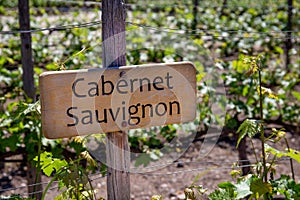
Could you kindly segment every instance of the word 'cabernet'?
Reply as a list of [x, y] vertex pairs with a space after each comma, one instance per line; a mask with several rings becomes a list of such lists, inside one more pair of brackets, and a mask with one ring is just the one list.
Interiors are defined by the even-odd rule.
[[[162, 85], [166, 85], [167, 89], [172, 89], [171, 81], [172, 77], [169, 72], [164, 76], [157, 76], [151, 79], [144, 77], [145, 78], [122, 79], [118, 80], [115, 84], [109, 80], [105, 80], [105, 76], [101, 75], [99, 82], [88, 81], [84, 78], [79, 78], [74, 81], [72, 85], [72, 91], [75, 97], [82, 98], [100, 96], [111, 95], [115, 90], [120, 94], [127, 94], [132, 93], [136, 91], [142, 92], [146, 91], [159, 90], [163, 90], [166, 88]], [[85, 91], [81, 91], [77, 88], [83, 87], [82, 86], [89, 89]]]

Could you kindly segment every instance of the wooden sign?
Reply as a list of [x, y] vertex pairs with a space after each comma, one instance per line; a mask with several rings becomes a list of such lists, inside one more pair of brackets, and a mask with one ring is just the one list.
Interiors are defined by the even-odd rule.
[[194, 120], [196, 113], [196, 71], [194, 65], [189, 62], [178, 62], [167, 64], [151, 64], [135, 66], [126, 66], [117, 68], [76, 70], [49, 72], [45, 72], [40, 75], [40, 86], [42, 118], [42, 127], [45, 137], [53, 139], [83, 135], [109, 132], [139, 128], [186, 122]]

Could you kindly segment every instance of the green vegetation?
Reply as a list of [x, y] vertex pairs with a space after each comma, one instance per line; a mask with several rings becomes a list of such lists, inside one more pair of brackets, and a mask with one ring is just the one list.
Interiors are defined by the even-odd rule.
[[[237, 146], [239, 145], [241, 140], [247, 136], [250, 138], [254, 138], [254, 136], [259, 135], [262, 147], [261, 154], [261, 160], [258, 159], [260, 155], [255, 155], [256, 161], [254, 168], [254, 173], [238, 178], [236, 184], [229, 182], [222, 183], [218, 185], [220, 189], [216, 190], [208, 196], [211, 200], [226, 199], [242, 199], [246, 197], [250, 199], [258, 199], [263, 196], [266, 199], [273, 199], [276, 195], [280, 194], [284, 195], [286, 199], [299, 199], [300, 184], [296, 184], [294, 178], [293, 159], [300, 163], [300, 155], [298, 151], [289, 148], [285, 135], [284, 129], [278, 130], [273, 127], [272, 132], [266, 139], [265, 134], [265, 130], [263, 114], [263, 99], [266, 98], [279, 99], [270, 89], [264, 87], [261, 78], [261, 72], [264, 67], [263, 64], [263, 55], [259, 55], [256, 57], [245, 57], [242, 62], [249, 68], [247, 74], [255, 75], [258, 72], [258, 78], [257, 91], [259, 98], [260, 120], [246, 119], [240, 126], [237, 131], [239, 135], [237, 142]], [[289, 157], [291, 162], [290, 162], [293, 179], [285, 175], [281, 175], [279, 179], [274, 180], [273, 176], [276, 171], [276, 158], [281, 156]], [[277, 142], [282, 139], [285, 140], [287, 146], [287, 150], [283, 152], [274, 148], [267, 144], [267, 142]], [[267, 154], [269, 153], [273, 154], [273, 158]], [[254, 155], [256, 153], [253, 148]], [[281, 183], [285, 182], [285, 184]]]
[[[136, 152], [143, 152], [142, 156], [135, 158], [135, 166], [146, 166], [151, 162], [159, 161], [164, 155], [160, 150], [182, 131], [198, 135], [206, 134], [210, 126], [224, 126], [234, 133], [239, 134], [237, 146], [244, 137], [251, 138], [250, 143], [256, 137], [260, 138], [262, 151], [257, 157], [254, 169], [250, 174], [238, 177], [234, 183], [228, 181], [219, 184], [219, 188], [209, 195], [209, 199], [242, 199], [246, 197], [270, 199], [278, 194], [284, 195], [286, 199], [300, 199], [300, 186], [294, 178], [283, 174], [277, 179], [272, 179], [277, 157], [287, 157], [300, 163], [299, 152], [289, 148], [285, 135], [286, 131], [299, 135], [300, 113], [300, 78], [300, 50], [299, 46], [300, 31], [295, 29], [300, 26], [300, 3], [294, 0], [292, 27], [294, 27], [292, 34], [293, 48], [288, 52], [291, 60], [289, 65], [285, 66], [286, 31], [288, 18], [286, 0], [245, 1], [230, 0], [225, 7], [222, 1], [203, 1], [195, 9], [193, 1], [132, 1], [127, 2], [127, 65], [157, 62], [165, 62], [189, 60], [196, 64], [198, 72], [198, 117], [193, 123], [129, 131], [129, 140], [131, 148]], [[93, 199], [93, 190], [88, 175], [100, 170], [105, 174], [105, 166], [97, 167], [84, 145], [86, 138], [50, 140], [44, 138], [41, 132], [40, 109], [39, 102], [35, 102], [25, 96], [23, 89], [20, 47], [20, 34], [0, 34], [0, 152], [4, 155], [25, 154], [28, 161], [46, 175], [53, 177], [52, 181], [58, 180], [60, 188], [68, 187], [57, 199], [71, 198], [80, 199]], [[46, 30], [32, 33], [32, 43], [34, 60], [35, 84], [38, 89], [38, 74], [48, 70], [64, 70], [97, 67], [101, 67], [101, 25], [94, 23], [89, 27], [76, 28], [70, 25], [97, 22], [101, 19], [98, 4], [89, 5], [79, 2], [35, 0], [31, 2], [31, 26], [33, 30], [49, 27], [61, 27], [65, 30]], [[1, 30], [18, 30], [17, 1], [0, 0]], [[203, 195], [205, 191], [202, 186], [191, 185], [184, 193], [192, 200], [197, 194]], [[218, 96], [217, 77], [221, 77], [227, 96]], [[283, 140], [287, 146], [287, 150], [274, 149], [269, 143]], [[227, 111], [225, 116], [214, 113], [212, 102], [217, 102], [220, 108]], [[14, 195], [9, 199], [21, 199], [20, 195]], [[269, 124], [278, 124], [281, 128], [276, 129]], [[49, 187], [52, 182], [45, 188], [44, 195]], [[162, 199], [158, 195], [152, 199]], [[291, 160], [291, 170], [296, 173], [293, 169]]]

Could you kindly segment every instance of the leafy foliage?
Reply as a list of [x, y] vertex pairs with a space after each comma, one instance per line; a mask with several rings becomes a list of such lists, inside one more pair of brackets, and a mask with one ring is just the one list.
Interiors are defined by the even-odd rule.
[[[223, 7], [223, 0], [204, 1], [196, 8], [198, 15], [191, 14], [194, 8], [190, 1], [160, 2], [144, 2], [128, 1], [129, 6], [134, 4], [128, 11], [127, 21], [146, 25], [139, 27], [127, 24], [127, 61], [128, 65], [155, 62], [167, 62], [187, 60], [193, 61], [197, 68], [197, 92], [199, 96], [197, 108], [199, 115], [197, 120], [189, 125], [189, 132], [205, 132], [212, 123], [220, 121], [220, 117], [214, 114], [211, 102], [222, 101], [214, 94], [218, 92], [203, 82], [214, 65], [221, 71], [227, 93], [226, 102], [228, 109], [225, 125], [235, 131], [240, 124], [238, 143], [246, 136], [252, 138], [261, 131], [262, 121], [257, 120], [260, 109], [265, 109], [262, 117], [266, 120], [280, 119], [283, 124], [299, 126], [300, 119], [299, 90], [299, 41], [294, 39], [294, 48], [289, 52], [292, 61], [287, 72], [284, 66], [285, 32], [287, 28], [286, 1], [280, 0], [275, 4], [268, 1], [232, 1]], [[48, 140], [42, 137], [39, 108], [39, 102], [35, 103], [25, 97], [22, 80], [21, 57], [19, 50], [20, 42], [18, 33], [14, 35], [1, 35], [0, 42], [1, 53], [0, 62], [0, 152], [16, 152], [25, 149], [29, 161], [39, 162], [45, 173], [54, 175], [63, 170], [72, 170], [79, 179], [78, 173], [86, 173], [75, 160], [84, 157], [91, 165], [95, 165], [81, 142], [74, 140]], [[35, 84], [38, 89], [38, 75], [44, 70], [75, 69], [101, 66], [101, 37], [98, 26], [58, 31], [49, 31], [32, 33], [35, 79]], [[58, 1], [33, 0], [31, 4], [31, 23], [32, 29], [95, 21], [99, 21], [99, 7], [95, 6], [87, 6], [82, 9], [84, 0], [74, 4], [70, 10], [70, 2]], [[165, 127], [134, 131], [129, 134], [131, 148], [146, 154], [136, 159], [135, 166], [146, 165], [151, 161], [158, 161], [163, 156], [159, 149], [174, 138], [178, 133], [178, 126], [170, 125]], [[18, 30], [17, 12], [16, 11], [17, 1], [4, 0], [0, 2], [1, 30]], [[210, 195], [220, 199], [239, 198], [249, 193], [250, 184], [242, 181], [231, 185], [223, 185], [217, 193]], [[299, 161], [299, 152], [292, 150], [280, 151], [266, 145], [266, 151], [278, 157], [286, 156]], [[293, 16], [293, 27], [300, 27], [299, 15], [300, 3], [294, 0]], [[71, 159], [76, 163], [65, 165], [67, 159], [63, 154], [63, 150], [71, 150], [75, 154]], [[63, 198], [75, 195], [72, 191], [82, 191], [82, 188], [74, 188], [71, 183], [65, 182], [72, 190], [65, 192]], [[283, 132], [274, 131], [274, 142], [284, 138]], [[260, 70], [264, 85], [258, 88], [256, 79]], [[260, 92], [264, 97], [263, 108], [258, 107]], [[284, 187], [297, 191], [298, 186], [293, 186]], [[297, 32], [291, 36], [299, 36]], [[248, 119], [241, 121], [246, 115]], [[258, 195], [265, 193], [261, 190]], [[71, 174], [65, 171], [65, 175]], [[264, 67], [258, 66], [262, 63]]]
[[216, 190], [210, 194], [208, 196], [210, 200], [233, 200], [237, 198], [235, 198], [234, 189], [233, 191], [234, 186], [230, 183], [224, 183], [226, 184], [221, 184], [219, 185], [220, 189]]
[[[53, 181], [55, 180], [59, 180], [59, 185], [60, 189], [67, 188], [62, 193], [55, 198], [56, 200], [65, 199], [93, 199], [94, 191], [88, 176], [88, 172], [91, 168], [89, 167], [84, 167], [80, 165], [81, 158], [74, 161], [72, 160], [68, 162], [62, 159], [54, 158], [50, 152], [43, 152], [40, 156], [35, 158], [34, 160], [39, 161], [38, 165], [39, 164], [44, 173], [48, 176], [54, 175], [51, 181], [47, 186], [43, 194], [43, 199]], [[96, 165], [95, 162], [87, 152], [81, 152], [82, 159], [86, 159], [92, 168], [97, 167], [97, 163]]]
[[[250, 195], [249, 199], [258, 199], [263, 196], [266, 199], [272, 199], [278, 189], [276, 184], [280, 184], [282, 180], [273, 181], [273, 175], [274, 169], [272, 169], [272, 165], [274, 165], [275, 158], [285, 156], [300, 162], [299, 152], [290, 148], [285, 137], [286, 134], [283, 128], [279, 130], [272, 128], [272, 132], [271, 137], [265, 138], [264, 131], [264, 125], [262, 122], [264, 118], [263, 113], [263, 95], [266, 95], [270, 98], [278, 99], [270, 89], [262, 87], [261, 68], [261, 64], [260, 56], [256, 57], [244, 58], [244, 63], [250, 65], [251, 67], [247, 74], [250, 75], [254, 75], [257, 70], [259, 74], [258, 78], [259, 80], [257, 88], [257, 91], [259, 98], [260, 107], [259, 108], [261, 120], [254, 120], [246, 119], [240, 126], [237, 131], [239, 135], [237, 143], [237, 147], [239, 145], [241, 140], [246, 136], [253, 138], [258, 133], [260, 133], [260, 138], [262, 146], [262, 161], [257, 161], [256, 166], [257, 170], [257, 174], [250, 174], [238, 180], [238, 184], [233, 184], [229, 182], [219, 184], [219, 189], [208, 195], [212, 199], [220, 199], [222, 195], [226, 195], [225, 199], [229, 198], [238, 199], [244, 198]], [[277, 142], [282, 139], [284, 139], [288, 148], [287, 152], [283, 152], [269, 146], [266, 142], [269, 141]], [[267, 151], [275, 156], [268, 166], [266, 162], [267, 158]], [[285, 190], [287, 188], [285, 184], [283, 191], [278, 192], [285, 195], [287, 198], [292, 196]], [[297, 194], [298, 186], [292, 188], [291, 195]], [[294, 178], [293, 164], [291, 159], [290, 162], [293, 176]], [[268, 175], [270, 172], [271, 181], [268, 180]], [[287, 179], [286, 176], [282, 176], [281, 179]], [[270, 139], [275, 136], [274, 140]], [[236, 175], [235, 171], [233, 174]]]
[[67, 166], [68, 163], [64, 160], [59, 159], [57, 158], [53, 158], [52, 153], [50, 152], [44, 152], [40, 154], [40, 158], [38, 157], [34, 158], [34, 161], [39, 162], [37, 161], [41, 162], [39, 163], [41, 168], [46, 175], [49, 176], [54, 172], [59, 172], [60, 169]]
[[227, 182], [221, 183], [217, 186], [219, 186], [219, 189], [214, 191], [214, 192], [209, 195], [210, 199], [213, 200], [222, 199], [222, 195], [224, 194], [226, 195], [226, 199], [242, 199], [252, 194], [253, 194], [253, 190], [250, 189], [253, 178], [251, 175], [248, 175], [248, 176], [238, 179], [238, 182], [235, 184], [230, 183], [232, 182]]
[[254, 120], [246, 119], [240, 126], [237, 131], [237, 132], [239, 135], [237, 143], [237, 147], [238, 146], [241, 140], [246, 136], [252, 138], [259, 133], [260, 133], [263, 127], [262, 126], [262, 122], [258, 120]]
[[21, 195], [17, 194], [13, 194], [15, 195], [12, 195], [8, 197], [1, 197], [1, 200], [34, 200], [36, 199], [28, 198], [22, 198]]
[[249, 197], [252, 198], [259, 199], [260, 197], [269, 193], [272, 193], [272, 188], [270, 183], [267, 183], [262, 180], [262, 178], [255, 178], [251, 181], [250, 188], [251, 192], [252, 190], [252, 195]]
[[300, 198], [300, 184], [298, 184], [292, 179], [288, 176], [284, 175], [281, 175], [281, 177], [271, 182], [272, 183], [273, 191], [274, 193], [278, 193], [284, 195], [286, 200], [299, 200]]
[[280, 158], [281, 157], [289, 157], [295, 160], [300, 163], [300, 152], [296, 150], [292, 149], [290, 149], [286, 151], [280, 151], [272, 147], [267, 144], [265, 144], [265, 148], [266, 152], [269, 152], [275, 156]]

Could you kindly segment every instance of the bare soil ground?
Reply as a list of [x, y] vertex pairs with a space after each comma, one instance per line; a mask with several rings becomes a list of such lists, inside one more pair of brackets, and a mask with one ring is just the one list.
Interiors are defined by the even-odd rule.
[[[131, 190], [131, 199], [142, 200], [151, 199], [151, 195], [162, 195], [164, 200], [171, 200], [184, 199], [184, 189], [192, 184], [201, 185], [207, 189], [207, 194], [217, 188], [218, 183], [225, 181], [234, 181], [229, 173], [232, 169], [232, 164], [238, 160], [238, 152], [235, 147], [234, 143], [222, 141], [218, 142], [210, 152], [204, 158], [200, 151], [202, 142], [198, 141], [191, 144], [187, 151], [175, 162], [159, 170], [148, 173], [140, 174], [130, 174]], [[5, 163], [5, 167], [1, 169], [0, 182], [0, 191], [7, 189], [7, 191], [1, 193], [1, 196], [7, 196], [11, 194], [21, 194], [21, 196], [27, 196], [27, 192], [25, 172], [20, 167], [20, 163]], [[92, 183], [97, 192], [97, 198], [103, 197], [106, 198], [106, 178], [99, 175], [94, 175]], [[283, 159], [278, 162], [276, 178], [283, 174], [291, 175], [289, 160]], [[291, 148], [300, 150], [300, 135], [287, 135]], [[51, 200], [60, 193], [54, 183], [45, 198]], [[294, 161], [294, 168], [296, 176], [296, 181], [300, 182], [300, 164]], [[247, 153], [252, 164], [256, 161], [252, 150], [248, 141], [248, 146]], [[254, 138], [255, 150], [258, 153], [260, 149], [260, 142]], [[43, 188], [51, 179], [43, 175], [42, 181], [46, 183]], [[207, 199], [207, 195], [204, 195], [202, 199]], [[282, 143], [276, 146], [282, 148]]]

